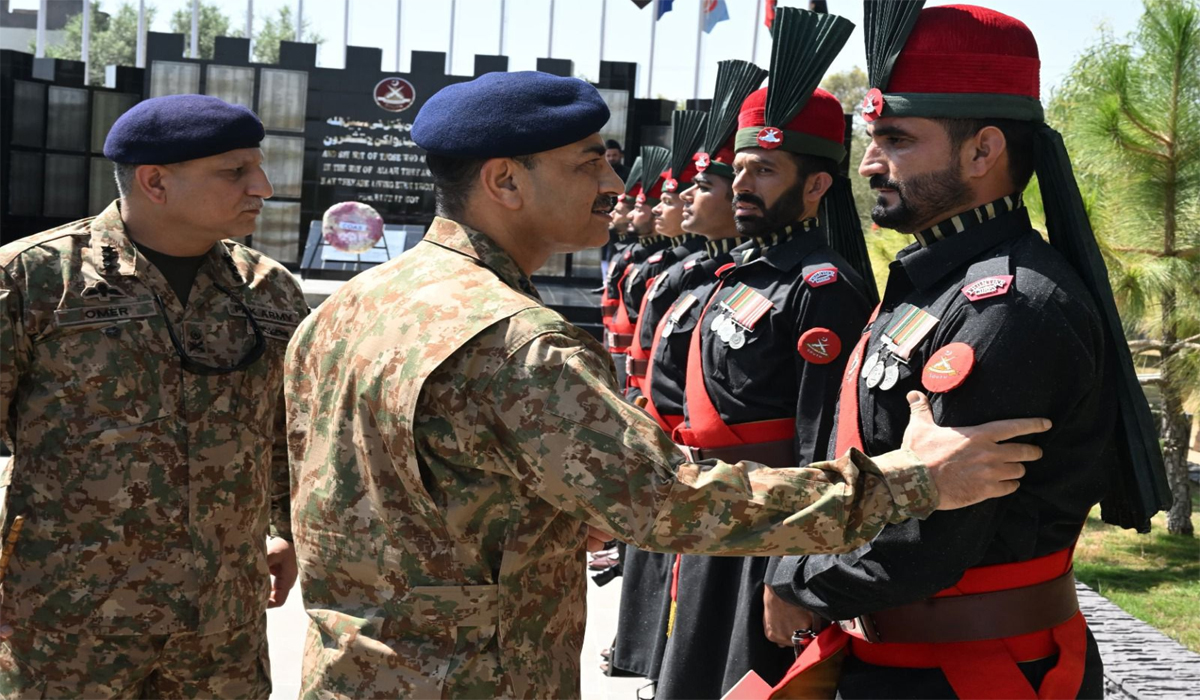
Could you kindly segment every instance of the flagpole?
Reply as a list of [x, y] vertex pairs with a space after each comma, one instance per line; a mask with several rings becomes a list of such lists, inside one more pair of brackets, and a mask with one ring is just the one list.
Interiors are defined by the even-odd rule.
[[41, 58], [45, 58], [47, 16], [48, 8], [48, 0], [40, 0], [37, 17], [36, 32], [36, 41], [35, 56]]
[[658, 16], [659, 0], [653, 0], [651, 16], [651, 30], [646, 92], [645, 97], [649, 99], [652, 95], [652, 85], [654, 62], [656, 33], [656, 29]]
[[449, 44], [446, 56], [446, 60], [445, 75], [451, 75], [452, 59], [454, 47], [454, 35], [456, 16], [456, 0], [451, 0], [450, 7], [450, 27]]
[[497, 55], [504, 55], [505, 28], [506, 10], [506, 0], [500, 0], [499, 21], [499, 47]]
[[350, 0], [344, 0], [344, 17], [343, 40], [344, 51], [349, 48], [350, 42]]
[[550, 0], [548, 34], [547, 58], [552, 58], [553, 54], [553, 34], [555, 10], [555, 0]]
[[698, 100], [700, 95], [701, 59], [705, 20], [705, 2], [701, 1], [698, 5], [698, 17], [696, 47], [696, 54], [694, 76], [694, 99]]
[[761, 13], [764, 0], [754, 0], [756, 5], [756, 13], [753, 28], [753, 37], [751, 47], [751, 54], [750, 63], [757, 63], [757, 51], [759, 32], [759, 28], [762, 21]]
[[146, 33], [145, 0], [139, 0], [138, 7], [137, 27], [136, 50], [136, 56], [135, 65], [139, 68], [144, 68], [146, 61]]
[[604, 61], [604, 54], [606, 34], [607, 0], [601, 0], [600, 32], [599, 57], [600, 61]]
[[294, 41], [299, 42], [303, 40], [302, 34], [303, 22], [303, 16], [304, 0], [297, 0], [297, 9], [295, 23]]
[[82, 21], [81, 59], [84, 64], [85, 85], [91, 84], [90, 75], [90, 43], [91, 23], [90, 0], [82, 0], [82, 6], [83, 8]]
[[191, 53], [191, 58], [195, 59], [199, 58], [199, 0], [192, 0], [190, 49]]
[[253, 0], [247, 0], [246, 25], [245, 34], [247, 39], [253, 44]]
[[402, 0], [397, 0], [396, 40], [395, 42], [396, 48], [396, 72], [399, 73], [401, 69], [401, 44], [402, 12]]

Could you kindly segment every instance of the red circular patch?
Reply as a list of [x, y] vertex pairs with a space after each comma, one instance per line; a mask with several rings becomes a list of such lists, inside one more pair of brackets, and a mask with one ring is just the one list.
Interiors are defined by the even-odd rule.
[[800, 336], [797, 347], [799, 354], [806, 360], [814, 364], [827, 364], [834, 361], [840, 354], [842, 346], [839, 336], [831, 330], [819, 327], [810, 329]]
[[644, 204], [646, 201], [646, 197], [644, 193], [642, 193], [637, 195], [636, 202], [638, 204]]
[[390, 77], [379, 81], [375, 86], [373, 95], [376, 105], [389, 112], [401, 112], [411, 107], [415, 99], [415, 89], [409, 81], [398, 77]]
[[768, 149], [774, 149], [780, 147], [783, 142], [783, 134], [781, 130], [775, 127], [764, 127], [757, 135], [756, 139], [759, 146]]
[[663, 186], [663, 191], [669, 193], [675, 192], [678, 187], [678, 181], [673, 178], [668, 178], [665, 182]]
[[947, 392], [959, 386], [972, 371], [975, 359], [973, 349], [967, 344], [959, 342], [949, 344], [934, 352], [922, 370], [922, 385], [931, 392], [938, 393]]
[[709, 154], [702, 152], [696, 154], [694, 161], [696, 167], [699, 172], [704, 172], [709, 166], [711, 162]]
[[883, 93], [877, 88], [873, 88], [869, 90], [864, 98], [861, 109], [863, 119], [869, 122], [873, 121], [881, 116], [884, 103]]

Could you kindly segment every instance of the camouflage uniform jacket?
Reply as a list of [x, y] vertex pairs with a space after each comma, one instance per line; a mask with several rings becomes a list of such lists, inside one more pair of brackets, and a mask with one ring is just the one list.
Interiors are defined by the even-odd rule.
[[293, 483], [293, 526], [310, 629], [305, 654], [302, 697], [577, 697], [585, 609], [584, 522], [600, 527], [644, 549], [733, 554], [845, 550], [870, 539], [886, 522], [927, 515], [937, 499], [927, 471], [910, 452], [895, 452], [873, 462], [857, 452], [810, 469], [775, 470], [756, 465], [688, 464], [652, 419], [620, 398], [608, 356], [596, 341], [542, 305], [514, 261], [487, 236], [439, 218], [417, 248], [350, 281], [304, 321], [288, 349], [286, 384]]
[[[138, 251], [126, 233], [115, 201], [98, 216], [12, 242], [0, 251], [0, 431], [16, 455], [2, 477], [6, 530], [18, 514], [26, 517], [3, 586], [3, 621], [45, 629], [116, 634], [212, 633], [249, 623], [263, 614], [269, 586], [264, 547], [269, 530], [290, 539], [286, 450], [282, 404], [283, 359], [287, 340], [307, 311], [299, 285], [285, 268], [247, 247], [230, 241], [215, 244], [199, 271], [186, 309], [163, 277]], [[254, 313], [265, 337], [266, 353], [246, 370], [207, 377], [184, 371], [168, 330], [173, 329], [192, 358], [207, 365], [235, 365], [256, 343], [244, 311]]]

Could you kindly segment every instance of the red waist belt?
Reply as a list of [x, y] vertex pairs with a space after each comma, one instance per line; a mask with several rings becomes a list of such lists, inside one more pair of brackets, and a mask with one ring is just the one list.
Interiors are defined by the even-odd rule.
[[[805, 673], [848, 647], [849, 653], [870, 664], [889, 667], [940, 669], [959, 698], [1076, 698], [1082, 684], [1086, 654], [1086, 624], [1075, 600], [1071, 563], [1073, 547], [1034, 560], [969, 569], [956, 584], [925, 601], [830, 626], [808, 645], [769, 697], [774, 697]], [[1038, 689], [1033, 688], [1016, 664], [1041, 659], [1059, 654], [1056, 666], [1047, 673]], [[905, 620], [920, 620], [923, 606], [926, 616], [946, 620], [949, 630], [933, 629], [923, 635], [904, 625]], [[1016, 606], [1038, 605], [1044, 622], [1042, 628], [1027, 632], [1030, 616]], [[973, 607], [978, 611], [990, 608], [986, 619], [951, 623], [955, 614]], [[904, 641], [888, 642], [889, 628], [893, 637]]]

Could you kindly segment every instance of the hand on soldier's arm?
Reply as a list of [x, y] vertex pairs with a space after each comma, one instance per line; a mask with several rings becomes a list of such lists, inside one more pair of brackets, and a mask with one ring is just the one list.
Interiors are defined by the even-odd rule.
[[780, 647], [793, 648], [792, 636], [794, 632], [800, 630], [814, 631], [816, 617], [811, 611], [791, 604], [775, 594], [770, 585], [763, 585], [764, 613], [763, 623], [765, 636]]
[[938, 510], [953, 510], [1012, 493], [1016, 490], [1025, 471], [1024, 463], [1041, 459], [1042, 449], [1034, 445], [1006, 442], [1020, 436], [1045, 432], [1051, 428], [1051, 422], [1044, 418], [1026, 418], [995, 421], [976, 426], [956, 428], [941, 427], [935, 424], [928, 399], [919, 392], [913, 391], [908, 394], [911, 416], [903, 438], [902, 449], [910, 451], [927, 466], [938, 491]]

